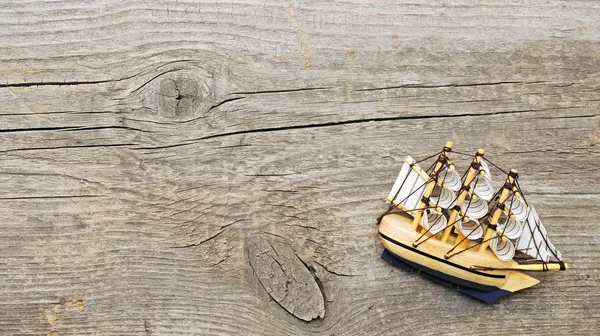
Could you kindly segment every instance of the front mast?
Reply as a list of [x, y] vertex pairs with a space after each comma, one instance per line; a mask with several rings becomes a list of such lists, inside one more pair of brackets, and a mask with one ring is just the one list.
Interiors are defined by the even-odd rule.
[[450, 153], [452, 146], [452, 141], [447, 141], [443, 149], [438, 158], [433, 171], [431, 172], [430, 177], [431, 181], [428, 182], [420, 203], [418, 209], [422, 209], [415, 212], [415, 214], [412, 225], [412, 229], [416, 232], [421, 221], [423, 215], [426, 208], [430, 206], [429, 202], [429, 198], [431, 195], [437, 182], [436, 179], [439, 172], [443, 166], [443, 162], [447, 159], [449, 151]]

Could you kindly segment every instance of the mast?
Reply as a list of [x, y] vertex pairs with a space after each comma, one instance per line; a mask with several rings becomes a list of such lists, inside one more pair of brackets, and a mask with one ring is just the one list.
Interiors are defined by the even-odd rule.
[[424, 209], [430, 206], [429, 199], [432, 193], [437, 182], [436, 179], [439, 172], [443, 166], [444, 161], [447, 159], [448, 152], [450, 152], [452, 147], [452, 141], [447, 141], [442, 151], [438, 157], [437, 161], [433, 170], [430, 175], [431, 179], [427, 184], [426, 188], [423, 194], [422, 199], [418, 207], [420, 210], [416, 211], [414, 217], [412, 224], [412, 229], [417, 231], [420, 222], [425, 211]]
[[[449, 225], [445, 230], [442, 236], [441, 241], [446, 242], [449, 237], [452, 230], [452, 224], [456, 222], [460, 212], [460, 208], [464, 201], [468, 193], [467, 191], [470, 189], [470, 184], [472, 183], [479, 171], [481, 160], [484, 154], [484, 150], [480, 148], [475, 155], [459, 193], [455, 206], [450, 213], [448, 221]], [[457, 242], [464, 238], [464, 236], [461, 232], [457, 232], [458, 233]]]
[[484, 236], [484, 238], [479, 250], [480, 253], [486, 250], [489, 244], [489, 242], [495, 232], [498, 221], [503, 211], [503, 206], [499, 206], [507, 200], [511, 193], [514, 187], [514, 182], [517, 175], [517, 169], [511, 169], [506, 179], [504, 186], [502, 187], [500, 196], [498, 200], [496, 208], [489, 220], [489, 225]]

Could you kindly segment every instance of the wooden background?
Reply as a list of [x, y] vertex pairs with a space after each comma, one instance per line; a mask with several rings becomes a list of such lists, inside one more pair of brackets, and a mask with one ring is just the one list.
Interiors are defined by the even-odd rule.
[[[166, 1], [110, 1], [4, 0], [0, 2], [0, 335], [207, 335], [211, 334], [278, 335], [494, 334], [498, 335], [597, 334], [600, 330], [599, 166], [600, 120], [600, 3], [596, 1], [322, 1], [188, 0]], [[384, 200], [405, 156], [423, 157], [441, 149], [445, 140], [454, 140], [457, 151], [472, 152], [480, 145], [495, 162], [521, 170], [521, 185], [538, 208], [553, 241], [573, 268], [566, 272], [537, 274], [543, 283], [488, 306], [382, 262], [375, 220], [385, 208]], [[458, 158], [457, 167], [466, 169], [466, 160]]]

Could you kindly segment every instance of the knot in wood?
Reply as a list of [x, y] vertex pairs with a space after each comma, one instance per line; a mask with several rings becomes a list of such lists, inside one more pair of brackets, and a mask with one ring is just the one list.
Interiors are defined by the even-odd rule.
[[155, 96], [156, 108], [161, 117], [183, 121], [189, 120], [205, 116], [208, 111], [215, 101], [215, 96], [212, 78], [205, 75], [186, 70], [182, 70], [165, 74], [157, 78], [157, 86], [155, 90]]

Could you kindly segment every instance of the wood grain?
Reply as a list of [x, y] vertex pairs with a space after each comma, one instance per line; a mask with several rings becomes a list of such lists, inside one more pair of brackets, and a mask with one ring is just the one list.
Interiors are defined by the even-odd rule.
[[[600, 297], [598, 195], [600, 126], [600, 5], [593, 1], [474, 1], [296, 2], [264, 1], [73, 1], [4, 1], [0, 8], [0, 335], [42, 335], [371, 334], [550, 334], [589, 335], [598, 333]], [[571, 267], [570, 271], [540, 275], [541, 284], [490, 307], [390, 266], [378, 258], [382, 248], [374, 221], [385, 208], [383, 201], [406, 155], [420, 158], [439, 151], [445, 140], [453, 140], [457, 151], [470, 152], [481, 146], [495, 163], [519, 169], [526, 196], [536, 206], [553, 241]], [[459, 169], [467, 168], [467, 160], [455, 158]]]

